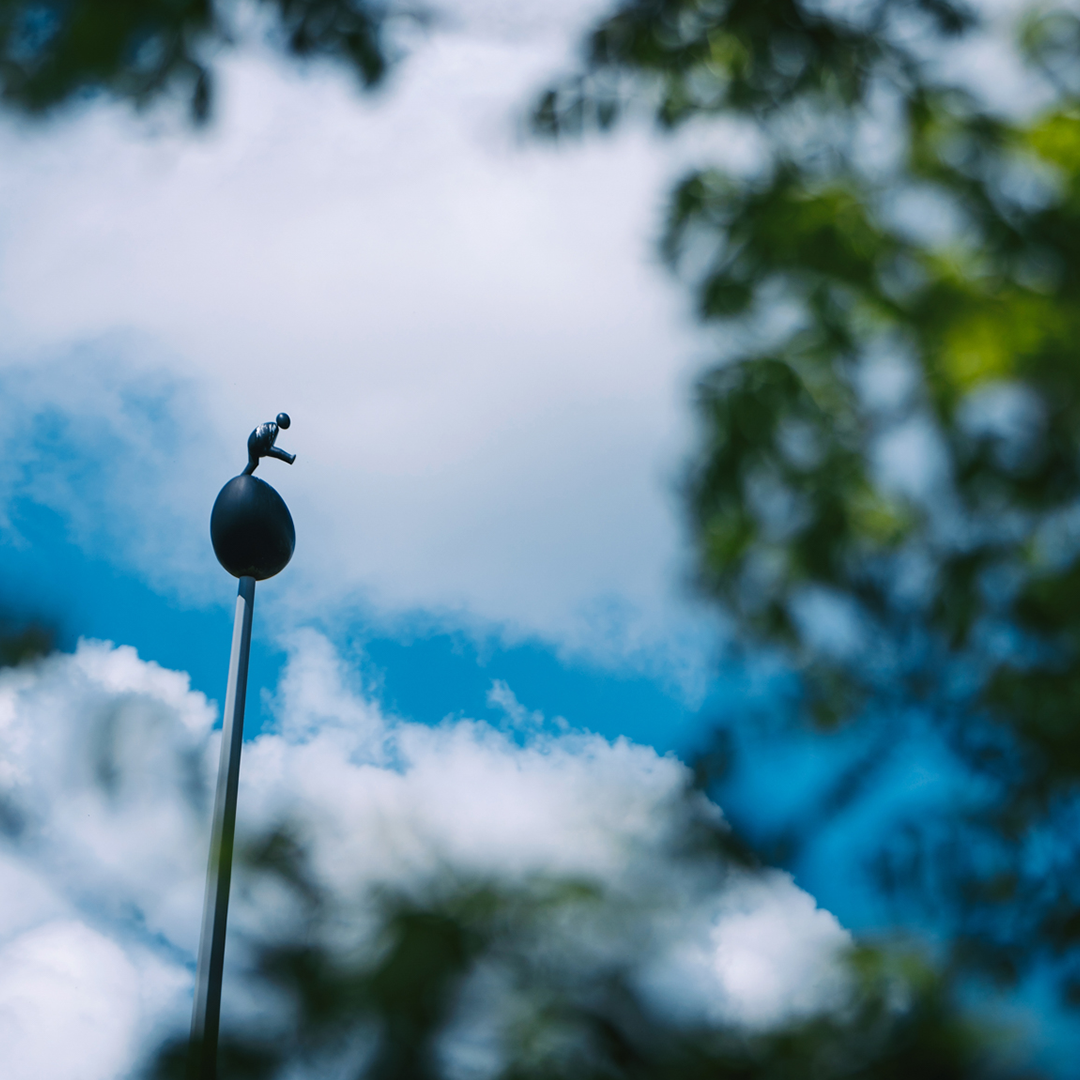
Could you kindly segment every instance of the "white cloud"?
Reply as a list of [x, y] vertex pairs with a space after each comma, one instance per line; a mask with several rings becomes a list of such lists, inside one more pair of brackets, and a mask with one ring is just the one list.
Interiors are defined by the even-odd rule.
[[[290, 503], [299, 528], [296, 560], [275, 589], [293, 609], [338, 608], [345, 594], [390, 617], [417, 610], [545, 638], [576, 650], [653, 662], [667, 641], [672, 660], [701, 630], [677, 595], [683, 548], [668, 486], [680, 463], [686, 417], [685, 380], [701, 346], [684, 317], [683, 298], [655, 265], [652, 246], [664, 187], [678, 163], [642, 132], [574, 147], [541, 147], [519, 138], [524, 106], [545, 77], [558, 71], [595, 5], [568, 3], [539, 15], [484, 3], [461, 5], [448, 25], [418, 45], [384, 94], [364, 100], [343, 74], [321, 68], [301, 72], [253, 45], [224, 63], [219, 121], [202, 136], [108, 106], [88, 108], [34, 130], [6, 119], [0, 127], [0, 301], [6, 365], [38, 368], [40, 385], [19, 408], [92, 418], [129, 452], [95, 456], [92, 482], [44, 493], [76, 514], [76, 536], [105, 532], [100, 548], [188, 598], [207, 596], [206, 519], [216, 488], [243, 464], [246, 432], [284, 407], [295, 421], [283, 444], [299, 454], [294, 468], [263, 466]], [[152, 374], [159, 384], [147, 432], [126, 433], [127, 413], [94, 405], [106, 386], [139, 401]], [[48, 446], [23, 466], [55, 474]], [[169, 450], [143, 455], [156, 421]]]
[[0, 1037], [8, 1049], [17, 1049], [7, 1060], [6, 1075], [20, 1079], [42, 1077], [105, 1080], [124, 1069], [137, 1017], [138, 974], [119, 946], [79, 921], [47, 923], [14, 939], [0, 954]]
[[782, 1010], [804, 1015], [819, 1009], [823, 1001], [835, 1001], [842, 988], [842, 976], [836, 967], [821, 961], [836, 946], [838, 926], [835, 916], [817, 907], [811, 895], [779, 885], [782, 874], [749, 880], [724, 898], [719, 919], [710, 934], [712, 968], [719, 976], [725, 992], [723, 1006], [715, 1012], [731, 1014], [746, 1024], [763, 1025], [774, 1021]]
[[[240, 796], [241, 829], [250, 837], [286, 819], [305, 835], [314, 876], [354, 917], [350, 934], [364, 934], [363, 897], [379, 886], [420, 894], [445, 875], [523, 886], [541, 876], [593, 881], [612, 901], [572, 926], [549, 926], [545, 945], [571, 965], [619, 956], [637, 972], [642, 987], [678, 1015], [761, 1024], [835, 1003], [843, 983], [832, 958], [848, 935], [783, 873], [752, 879], [707, 859], [686, 857], [684, 841], [696, 818], [719, 811], [684, 797], [686, 768], [648, 748], [553, 727], [527, 712], [531, 734], [465, 721], [433, 728], [387, 720], [365, 695], [353, 672], [317, 634], [300, 634], [273, 701], [281, 729], [246, 745]], [[207, 700], [187, 687], [186, 677], [140, 661], [131, 649], [84, 642], [74, 656], [57, 655], [31, 667], [0, 673], [0, 807], [0, 1030], [13, 1075], [49, 1080], [122, 1076], [162, 1031], [184, 1029], [202, 894], [210, 781], [218, 741]], [[239, 874], [230, 913], [229, 1008], [242, 1013], [260, 1004], [243, 989], [240, 968], [246, 948], [289, 925], [292, 910], [259, 880]], [[508, 686], [495, 691], [511, 712], [522, 709]], [[461, 1052], [482, 1039], [463, 1029]]]

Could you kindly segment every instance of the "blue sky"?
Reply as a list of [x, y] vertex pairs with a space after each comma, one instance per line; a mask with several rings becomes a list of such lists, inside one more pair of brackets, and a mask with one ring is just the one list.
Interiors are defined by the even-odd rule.
[[389, 709], [427, 722], [484, 710], [492, 681], [505, 680], [528, 706], [601, 732], [683, 750], [693, 741], [713, 673], [716, 625], [688, 596], [689, 565], [675, 491], [690, 439], [687, 411], [693, 373], [713, 348], [686, 316], [684, 296], [656, 263], [653, 241], [665, 184], [702, 146], [664, 143], [642, 132], [576, 147], [544, 148], [522, 138], [522, 117], [535, 90], [564, 63], [594, 7], [570, 2], [537, 13], [474, 2], [454, 6], [377, 97], [364, 97], [340, 71], [295, 68], [253, 42], [224, 64], [217, 119], [200, 134], [166, 111], [143, 118], [100, 102], [34, 127], [2, 121], [4, 210], [0, 211], [0, 376], [12, 413], [5, 441], [7, 595], [54, 618], [68, 647], [80, 635], [136, 645], [141, 656], [190, 673], [195, 688], [220, 698], [231, 584], [211, 558], [205, 522], [217, 488], [240, 468], [247, 431], [284, 408], [294, 419], [284, 443], [298, 455], [296, 466], [263, 469], [289, 502], [298, 528], [298, 554], [284, 576], [259, 590], [255, 685], [274, 686], [290, 629], [317, 625], [356, 656]]
[[[568, 650], [562, 643], [475, 620], [412, 612], [390, 616], [362, 604], [284, 612], [278, 593], [296, 567], [290, 564], [281, 577], [258, 585], [246, 732], [249, 741], [279, 726], [275, 692], [289, 661], [289, 638], [298, 628], [315, 628], [346, 658], [365, 695], [387, 715], [431, 725], [468, 718], [499, 724], [505, 710], [491, 690], [504, 683], [524, 708], [612, 740], [622, 737], [689, 760], [706, 747], [717, 724], [741, 730], [740, 772], [725, 792], [725, 808], [751, 836], [768, 837], [798, 819], [808, 800], [864, 740], [772, 739], [791, 700], [766, 677], [753, 675], [696, 652], [693, 684], [664, 667], [641, 667], [633, 657], [592, 656]], [[72, 651], [81, 637], [134, 646], [141, 658], [190, 676], [191, 686], [219, 706], [223, 698], [236, 582], [213, 563], [202, 603], [159, 584], [109, 555], [110, 545], [90, 533], [80, 544], [72, 517], [23, 493], [8, 501], [3, 601], [17, 618], [42, 618], [56, 629], [61, 647]], [[882, 794], [823, 833], [807, 857], [796, 865], [797, 878], [854, 929], [890, 925], [895, 914], [868, 889], [860, 868], [858, 850], [873, 850], [874, 833], [898, 806], [910, 810], [914, 800], [941, 798], [939, 778], [950, 773], [947, 760], [918, 739], [898, 748], [879, 779]], [[51, 423], [36, 452], [49, 458], [28, 472], [30, 491], [38, 475], [63, 462], [74, 464], [93, 504], [98, 498], [91, 476], [109, 469], [105, 460], [87, 461], [88, 442], [77, 436], [74, 443], [54, 436], [68, 425]], [[193, 540], [209, 545], [207, 521], [192, 519]], [[304, 520], [299, 518], [296, 564], [305, 558]], [[106, 440], [94, 454], [126, 453], [125, 446]], [[286, 467], [266, 462], [260, 471], [270, 481]], [[155, 402], [139, 401], [140, 410], [157, 416]], [[289, 446], [295, 427], [279, 438]]]
[[[688, 318], [685, 296], [656, 261], [653, 243], [666, 183], [701, 153], [737, 159], [750, 153], [739, 133], [665, 141], [643, 132], [556, 148], [521, 141], [520, 118], [536, 86], [563, 63], [586, 10], [570, 3], [539, 22], [473, 9], [470, 22], [419, 46], [384, 96], [367, 100], [339, 72], [295, 69], [253, 45], [226, 64], [218, 119], [208, 133], [99, 104], [32, 129], [9, 121], [3, 130], [7, 211], [0, 221], [0, 308], [7, 325], [0, 384], [11, 413], [0, 439], [7, 597], [54, 620], [68, 649], [82, 636], [136, 647], [141, 657], [190, 675], [193, 688], [222, 700], [235, 584], [212, 558], [207, 518], [218, 489], [244, 465], [247, 432], [284, 408], [294, 420], [280, 441], [298, 460], [260, 468], [290, 504], [299, 535], [293, 563], [258, 589], [247, 736], [266, 731], [291, 636], [306, 626], [325, 633], [387, 713], [433, 725], [448, 717], [499, 718], [490, 689], [504, 682], [524, 707], [612, 739], [620, 736], [689, 758], [717, 724], [739, 716], [754, 678], [719, 666], [720, 620], [687, 586], [693, 570], [676, 489], [693, 440], [692, 377], [723, 349]], [[831, 770], [833, 758], [813, 744], [779, 756], [767, 738], [754, 746], [755, 769], [730, 794], [730, 809], [746, 822], [768, 821]], [[853, 927], [883, 917], [864, 892], [807, 862], [799, 873]]]
[[[613, 671], [560, 657], [555, 649], [537, 640], [506, 645], [493, 629], [485, 639], [465, 630], [420, 623], [392, 634], [359, 618], [339, 619], [335, 639], [344, 650], [354, 655], [387, 713], [430, 724], [461, 715], [490, 718], [500, 713], [487, 700], [494, 681], [507, 682], [525, 703], [551, 717], [560, 716], [611, 739], [621, 735], [685, 755], [705, 733], [712, 706], [688, 702], [667, 682], [631, 671]], [[230, 607], [235, 591], [233, 579], [220, 572], [221, 602], [202, 607], [185, 605], [154, 590], [144, 579], [84, 550], [68, 537], [68, 524], [60, 513], [27, 500], [8, 507], [21, 541], [4, 543], [5, 581], [3, 600], [17, 619], [39, 618], [56, 628], [61, 648], [72, 650], [81, 636], [132, 645], [143, 659], [190, 674], [192, 687], [218, 703], [223, 697], [231, 629]], [[273, 720], [259, 692], [275, 688], [288, 655], [261, 617], [254, 633], [247, 738], [254, 738]], [[275, 586], [270, 582], [259, 586], [256, 609], [260, 617], [263, 595]]]
[[[663, 140], [638, 130], [576, 146], [544, 147], [523, 138], [521, 119], [534, 91], [563, 65], [597, 5], [571, 0], [520, 6], [461, 0], [441, 27], [420, 41], [383, 94], [365, 99], [342, 73], [284, 64], [253, 37], [223, 65], [218, 118], [199, 134], [166, 110], [141, 116], [98, 102], [35, 126], [0, 117], [0, 389], [6, 408], [0, 439], [0, 601], [54, 623], [69, 653], [81, 636], [135, 647], [141, 659], [190, 676], [192, 689], [222, 700], [235, 584], [212, 559], [207, 522], [216, 491], [244, 465], [247, 432], [285, 409], [294, 422], [279, 440], [298, 460], [259, 469], [289, 502], [297, 528], [297, 555], [282, 576], [258, 587], [247, 736], [277, 732], [315, 630], [349, 672], [346, 690], [321, 684], [338, 713], [439, 723], [475, 719], [506, 727], [508, 693], [528, 714], [685, 756], [750, 702], [767, 711], [785, 707], [743, 671], [718, 669], [721, 624], [695, 600], [676, 487], [694, 437], [690, 406], [694, 374], [724, 350], [688, 318], [685, 296], [656, 261], [655, 242], [666, 187], [689, 163], [753, 159], [752, 133], [722, 129]], [[950, 767], [926, 740], [897, 747], [868, 811], [829, 830], [796, 879], [851, 928], [884, 924], [892, 917], [864, 889], [852, 856], [900, 803], [932, 807]], [[778, 824], [852, 747], [775, 746], [766, 724], [750, 746], [753, 765], [729, 791], [727, 809], [745, 823]], [[168, 708], [197, 714], [198, 702], [169, 689]]]

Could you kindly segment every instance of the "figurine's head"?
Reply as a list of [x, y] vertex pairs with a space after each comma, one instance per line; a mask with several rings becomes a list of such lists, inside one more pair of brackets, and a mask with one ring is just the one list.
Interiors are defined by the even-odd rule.
[[290, 416], [286, 413], [282, 412], [277, 415], [276, 422], [279, 428], [284, 430], [289, 428], [291, 423]]

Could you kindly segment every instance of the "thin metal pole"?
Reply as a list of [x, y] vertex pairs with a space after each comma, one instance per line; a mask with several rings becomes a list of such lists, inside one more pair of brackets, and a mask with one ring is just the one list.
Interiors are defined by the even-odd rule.
[[254, 577], [240, 577], [223, 722], [220, 762], [215, 801], [210, 853], [191, 1027], [190, 1073], [192, 1080], [215, 1080], [220, 1014], [222, 978], [233, 849], [255, 585]]

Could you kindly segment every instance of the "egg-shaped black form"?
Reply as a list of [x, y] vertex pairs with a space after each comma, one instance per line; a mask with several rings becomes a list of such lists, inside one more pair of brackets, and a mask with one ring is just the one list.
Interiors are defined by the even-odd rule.
[[249, 474], [242, 474], [229, 481], [218, 495], [211, 514], [210, 529], [214, 552], [222, 566], [236, 578], [249, 576], [257, 580], [264, 580], [278, 574], [290, 561], [295, 547], [295, 528], [288, 508], [276, 490], [265, 482]]

